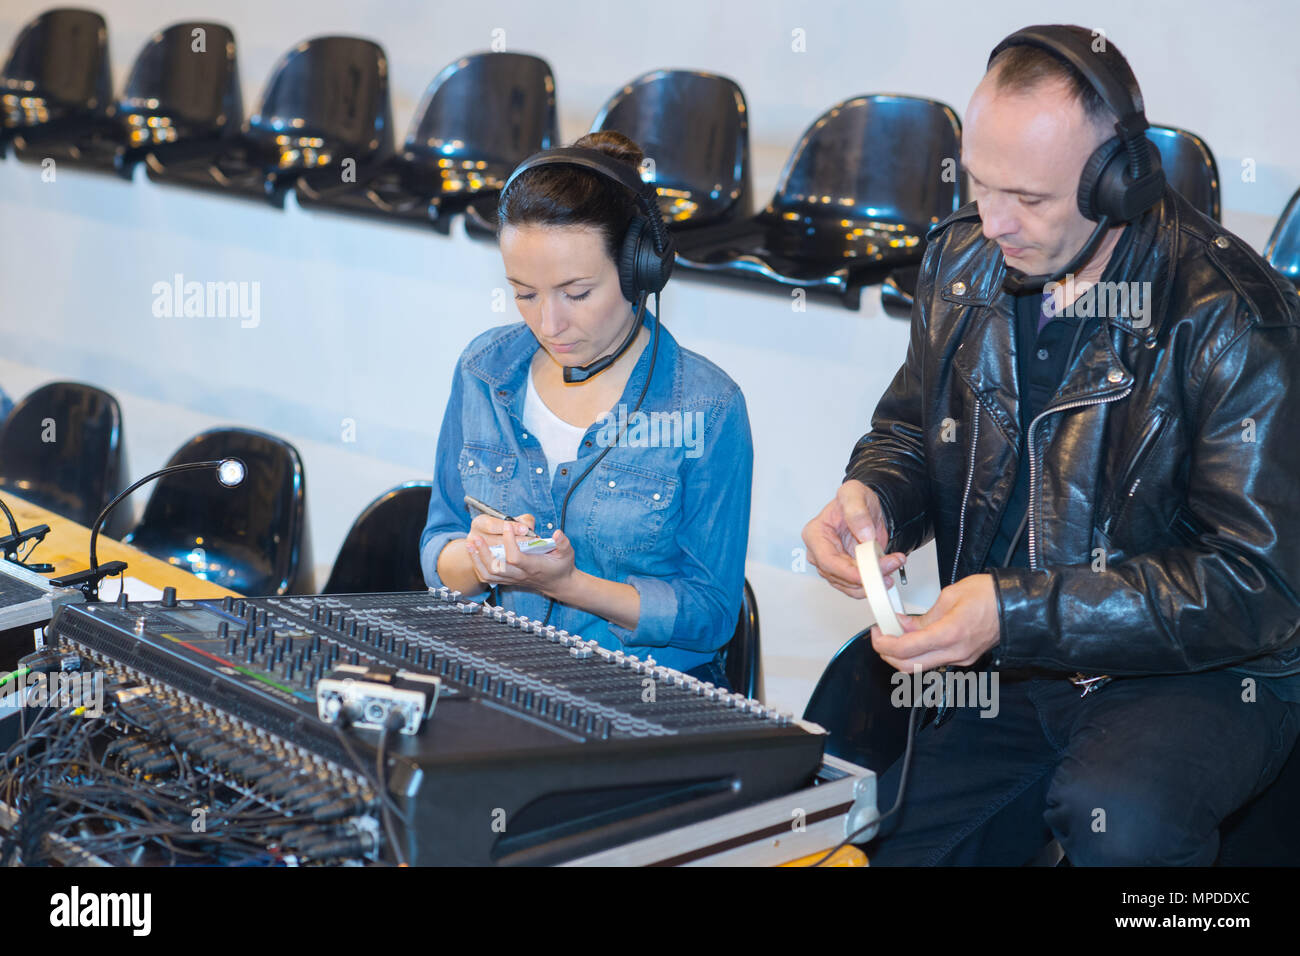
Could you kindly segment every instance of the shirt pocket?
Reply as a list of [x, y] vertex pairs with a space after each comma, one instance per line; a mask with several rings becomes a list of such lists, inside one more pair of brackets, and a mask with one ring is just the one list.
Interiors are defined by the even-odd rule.
[[458, 467], [465, 494], [473, 497], [492, 507], [509, 514], [513, 505], [507, 499], [517, 464], [517, 456], [501, 446], [478, 442], [465, 442], [459, 457]]
[[679, 479], [643, 469], [615, 463], [604, 463], [596, 469], [590, 479], [595, 485], [586, 530], [587, 539], [598, 549], [616, 557], [647, 552], [654, 548], [660, 538], [676, 498]]

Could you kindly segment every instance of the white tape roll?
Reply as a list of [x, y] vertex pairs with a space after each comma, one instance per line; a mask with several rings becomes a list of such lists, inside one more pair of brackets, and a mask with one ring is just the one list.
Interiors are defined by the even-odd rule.
[[866, 595], [876, 621], [885, 635], [901, 636], [904, 632], [897, 616], [904, 612], [895, 590], [887, 589], [879, 565], [883, 553], [876, 541], [858, 543], [855, 552], [856, 558]]

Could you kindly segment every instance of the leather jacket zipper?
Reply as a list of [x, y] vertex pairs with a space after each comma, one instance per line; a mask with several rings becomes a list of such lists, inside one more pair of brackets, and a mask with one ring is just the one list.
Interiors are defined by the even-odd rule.
[[1027, 437], [1030, 471], [1029, 483], [1028, 530], [1029, 565], [1031, 570], [1037, 570], [1036, 538], [1034, 514], [1036, 499], [1036, 467], [1037, 461], [1034, 446], [1034, 429], [1038, 422], [1046, 415], [1074, 408], [1107, 403], [1124, 398], [1133, 391], [1131, 386], [1113, 396], [1089, 400], [1082, 400], [1046, 409], [1038, 414], [1029, 425]]
[[959, 518], [959, 529], [950, 582], [955, 582], [958, 564], [964, 539], [964, 531], [966, 511], [970, 490], [972, 485], [979, 427], [979, 417], [980, 403], [976, 396], [973, 405], [973, 415], [972, 434], [968, 475], [963, 495]]

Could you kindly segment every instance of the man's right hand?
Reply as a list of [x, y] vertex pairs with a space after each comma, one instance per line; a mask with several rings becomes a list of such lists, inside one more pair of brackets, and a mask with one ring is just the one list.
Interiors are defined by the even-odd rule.
[[[849, 480], [841, 485], [835, 498], [805, 528], [802, 535], [807, 551], [808, 560], [833, 587], [854, 598], [864, 599], [865, 595], [854, 552], [858, 543], [875, 539], [883, 550], [888, 546], [888, 531], [884, 514], [876, 494], [859, 480]], [[906, 556], [902, 551], [883, 555], [880, 566], [887, 588], [893, 585], [892, 573], [905, 563]]]

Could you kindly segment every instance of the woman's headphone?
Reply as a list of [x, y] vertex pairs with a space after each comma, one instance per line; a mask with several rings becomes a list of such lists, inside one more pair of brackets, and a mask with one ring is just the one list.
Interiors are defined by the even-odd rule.
[[1083, 167], [1077, 191], [1077, 206], [1084, 217], [1099, 224], [1073, 261], [1055, 275], [1029, 276], [1008, 266], [1003, 288], [1013, 293], [1040, 288], [1050, 281], [1075, 271], [1093, 255], [1109, 227], [1114, 223], [1130, 221], [1160, 201], [1166, 184], [1159, 153], [1144, 133], [1148, 126], [1140, 94], [1128, 88], [1119, 54], [1104, 43], [1099, 51], [1094, 45], [1060, 25], [1040, 25], [1019, 30], [1002, 40], [990, 53], [989, 64], [1007, 47], [1022, 45], [1040, 48], [1077, 69], [1119, 119], [1114, 126], [1116, 134], [1095, 149]]
[[501, 191], [498, 208], [498, 221], [502, 222], [508, 191], [517, 178], [526, 171], [543, 165], [566, 165], [586, 169], [621, 185], [632, 192], [638, 207], [622, 238], [617, 264], [621, 291], [628, 301], [637, 305], [637, 318], [624, 342], [616, 351], [586, 366], [564, 369], [564, 380], [570, 383], [584, 381], [609, 367], [630, 347], [639, 330], [648, 296], [661, 292], [672, 272], [675, 260], [675, 248], [658, 206], [657, 195], [628, 164], [615, 160], [598, 150], [581, 147], [563, 147], [539, 152], [523, 161], [512, 173]]

